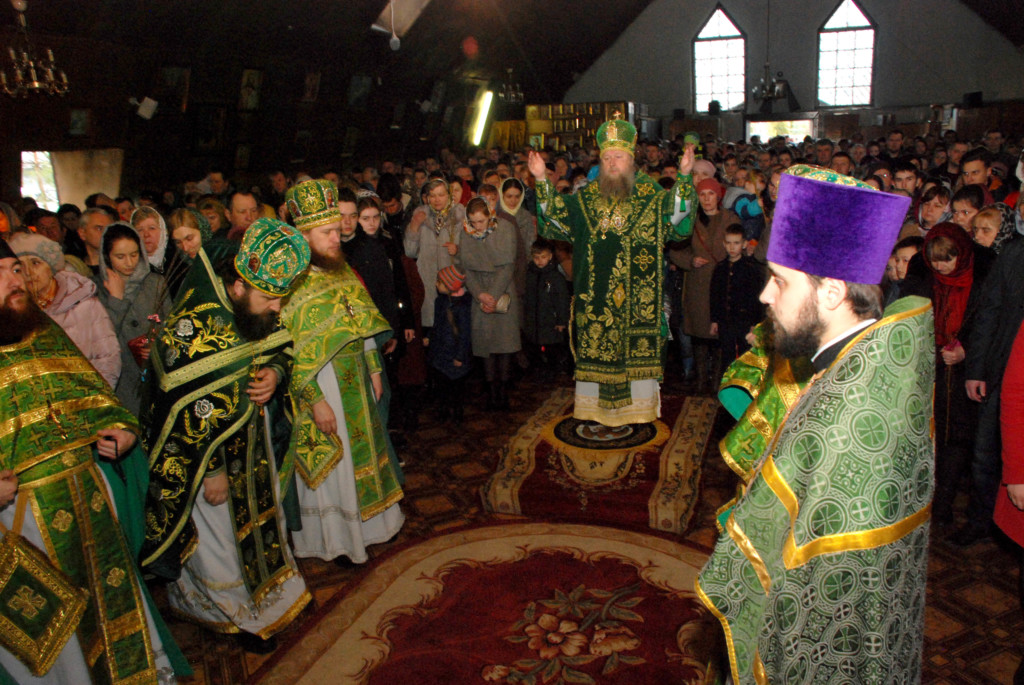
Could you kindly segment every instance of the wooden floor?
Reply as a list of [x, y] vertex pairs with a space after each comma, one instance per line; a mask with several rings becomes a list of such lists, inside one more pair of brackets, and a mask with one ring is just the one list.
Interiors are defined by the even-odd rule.
[[[428, 402], [421, 403], [418, 426], [405, 432], [408, 445], [400, 451], [406, 462], [406, 498], [402, 506], [408, 520], [394, 541], [369, 548], [371, 559], [365, 567], [345, 570], [319, 560], [300, 560], [300, 566], [315, 600], [279, 638], [281, 650], [300, 637], [303, 628], [329, 599], [356, 582], [377, 557], [411, 541], [444, 533], [462, 526], [493, 520], [482, 510], [479, 489], [496, 464], [497, 452], [558, 384], [570, 386], [568, 375], [528, 371], [511, 392], [512, 408], [504, 413], [485, 412], [482, 383], [470, 382], [463, 425], [441, 422], [438, 411]], [[950, 547], [934, 533], [930, 559], [923, 683], [982, 684], [1010, 683], [1020, 658], [1024, 636], [1024, 619], [1017, 600], [1017, 567], [1012, 544], [998, 541], [980, 543], [966, 550]], [[268, 658], [243, 652], [232, 639], [215, 635], [169, 616], [168, 623], [197, 673], [186, 683], [220, 685], [249, 682]], [[717, 538], [713, 522], [715, 510], [733, 495], [738, 480], [717, 456], [716, 441], [730, 425], [721, 411], [713, 442], [705, 453], [700, 498], [686, 539], [711, 548]], [[669, 379], [662, 392], [681, 393], [683, 388]], [[166, 600], [163, 588], [153, 588], [159, 604]], [[670, 365], [667, 378], [679, 377]]]

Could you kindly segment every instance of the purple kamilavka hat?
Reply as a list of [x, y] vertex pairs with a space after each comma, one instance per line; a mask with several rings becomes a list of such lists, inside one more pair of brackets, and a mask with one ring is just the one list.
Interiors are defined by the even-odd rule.
[[777, 201], [771, 227], [767, 259], [782, 266], [818, 276], [871, 285], [880, 284], [911, 200], [907, 197], [881, 192], [851, 177], [841, 175], [829, 170], [808, 165], [796, 165], [787, 169], [781, 176]]

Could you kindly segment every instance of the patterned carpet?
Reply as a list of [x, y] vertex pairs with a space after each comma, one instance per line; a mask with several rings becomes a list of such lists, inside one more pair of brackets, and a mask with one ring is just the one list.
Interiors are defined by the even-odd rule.
[[691, 587], [707, 555], [682, 543], [655, 536], [597, 526], [551, 523], [509, 523], [471, 528], [429, 539], [390, 556], [322, 615], [300, 641], [256, 677], [265, 685], [285, 685], [295, 682], [311, 685], [322, 683], [385, 685], [396, 683], [547, 682], [605, 682], [610, 673], [620, 683], [667, 682], [698, 685], [703, 681], [708, 651], [706, 617]]
[[[479, 491], [495, 468], [499, 451], [550, 395], [555, 386], [571, 387], [570, 377], [530, 373], [511, 392], [512, 408], [509, 412], [491, 413], [483, 411], [483, 385], [470, 383], [464, 424], [460, 427], [439, 422], [435, 408], [428, 404], [421, 413], [419, 427], [406, 433], [409, 446], [400, 451], [407, 462], [406, 525], [394, 541], [369, 548], [371, 560], [365, 567], [353, 570], [314, 560], [300, 560], [300, 566], [316, 601], [280, 636], [283, 651], [301, 634], [304, 626], [320, 613], [329, 599], [345, 592], [375, 567], [374, 560], [410, 543], [450, 533], [466, 525], [490, 522], [497, 518], [482, 510]], [[986, 685], [1012, 682], [1012, 675], [1021, 654], [1024, 619], [1016, 601], [1017, 565], [1011, 547], [992, 542], [980, 543], [964, 551], [941, 543], [933, 544], [930, 560], [923, 683], [959, 685]], [[243, 653], [233, 640], [214, 636], [189, 624], [168, 617], [168, 623], [197, 673], [186, 683], [198, 685], [224, 685], [249, 682], [269, 657]], [[735, 492], [736, 478], [719, 458], [706, 458], [702, 467], [700, 494], [685, 540], [710, 548], [715, 543], [714, 512]], [[729, 422], [720, 410], [712, 444], [729, 428]], [[683, 393], [683, 389], [669, 380], [665, 393]], [[165, 592], [155, 589], [158, 603], [165, 600]], [[678, 378], [670, 366], [668, 378]]]

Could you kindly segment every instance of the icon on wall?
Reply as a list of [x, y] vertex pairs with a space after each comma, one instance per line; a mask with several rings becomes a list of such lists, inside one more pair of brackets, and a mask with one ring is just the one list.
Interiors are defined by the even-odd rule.
[[253, 111], [258, 109], [263, 78], [263, 71], [252, 69], [243, 70], [239, 100], [238, 109], [242, 111]]

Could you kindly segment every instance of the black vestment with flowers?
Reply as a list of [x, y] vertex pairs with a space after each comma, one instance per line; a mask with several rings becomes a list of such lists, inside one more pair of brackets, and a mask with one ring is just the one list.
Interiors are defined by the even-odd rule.
[[[158, 390], [148, 417], [144, 417], [150, 454], [150, 485], [146, 506], [146, 537], [141, 558], [143, 567], [163, 577], [175, 580], [199, 541], [190, 515], [204, 478], [226, 472], [230, 484], [228, 501], [236, 546], [247, 590], [254, 597], [260, 597], [292, 575], [282, 551], [274, 486], [273, 454], [284, 455], [289, 440], [288, 425], [281, 410], [281, 396], [287, 385], [287, 351], [292, 341], [286, 330], [278, 328], [261, 341], [247, 341], [236, 328], [232, 304], [206, 253], [201, 250], [183, 285], [179, 298], [152, 350], [151, 361]], [[246, 390], [256, 370], [272, 367], [278, 374], [278, 394], [262, 409], [250, 401]], [[268, 411], [274, 432], [268, 439], [265, 416]]]

